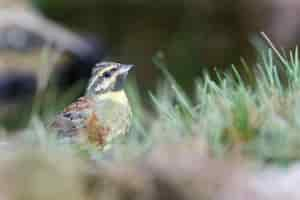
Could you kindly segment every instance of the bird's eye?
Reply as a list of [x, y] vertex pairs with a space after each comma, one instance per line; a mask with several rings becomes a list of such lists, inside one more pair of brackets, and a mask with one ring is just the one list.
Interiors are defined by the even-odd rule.
[[111, 77], [111, 72], [104, 72], [103, 77], [107, 78]]

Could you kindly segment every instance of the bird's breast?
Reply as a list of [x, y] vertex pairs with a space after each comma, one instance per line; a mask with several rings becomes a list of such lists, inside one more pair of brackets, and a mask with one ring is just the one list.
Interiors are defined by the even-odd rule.
[[103, 95], [99, 98], [97, 98], [96, 103], [96, 110], [97, 116], [100, 122], [103, 126], [108, 127], [111, 131], [113, 135], [115, 135], [122, 134], [126, 132], [130, 124], [131, 116], [131, 109], [126, 95], [125, 92], [112, 92], [112, 93], [104, 95]]

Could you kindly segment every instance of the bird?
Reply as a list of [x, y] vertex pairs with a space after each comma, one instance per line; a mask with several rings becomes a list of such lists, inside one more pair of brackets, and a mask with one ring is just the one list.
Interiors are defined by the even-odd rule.
[[54, 131], [58, 139], [67, 143], [83, 145], [94, 146], [98, 149], [105, 149], [109, 146], [109, 142], [113, 139], [121, 135], [125, 135], [130, 128], [132, 116], [132, 110], [126, 93], [124, 87], [128, 73], [134, 65], [130, 64], [122, 64], [115, 62], [100, 62], [94, 67], [87, 87], [85, 95], [81, 97], [67, 107], [55, 117], [54, 121], [50, 124], [50, 128]]

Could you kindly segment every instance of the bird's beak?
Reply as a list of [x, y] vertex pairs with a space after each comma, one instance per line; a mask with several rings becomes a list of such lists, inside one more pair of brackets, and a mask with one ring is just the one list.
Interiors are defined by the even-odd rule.
[[120, 66], [120, 68], [119, 72], [122, 74], [127, 73], [130, 69], [134, 67], [134, 65], [130, 64], [129, 65], [123, 64]]

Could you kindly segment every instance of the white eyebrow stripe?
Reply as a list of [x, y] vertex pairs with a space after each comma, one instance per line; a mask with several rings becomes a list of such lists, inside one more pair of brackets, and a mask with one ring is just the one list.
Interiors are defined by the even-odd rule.
[[94, 76], [92, 80], [90, 80], [87, 90], [88, 92], [97, 80], [99, 78], [96, 76]]
[[121, 63], [111, 62], [107, 61], [109, 62], [102, 61], [104, 62], [97, 63], [96, 66], [99, 67], [103, 66], [116, 65], [120, 64]]

